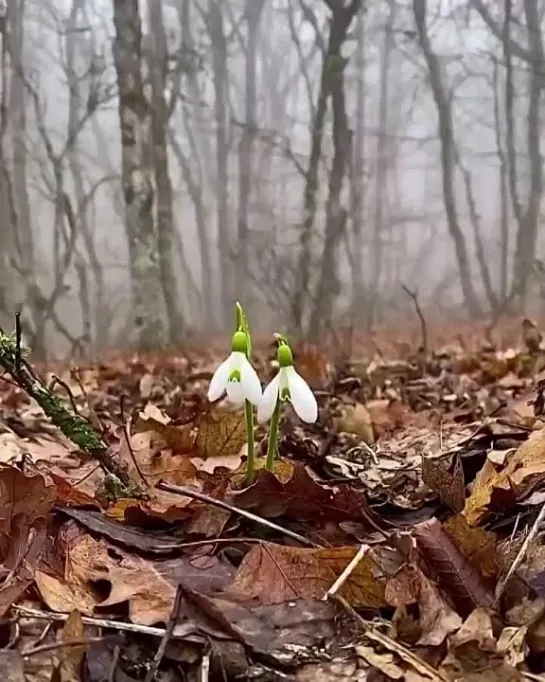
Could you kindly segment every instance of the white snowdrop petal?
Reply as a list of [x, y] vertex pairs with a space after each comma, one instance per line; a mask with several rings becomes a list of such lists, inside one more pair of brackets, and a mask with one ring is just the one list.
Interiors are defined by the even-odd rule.
[[262, 395], [262, 390], [259, 378], [255, 370], [245, 356], [240, 366], [241, 382], [246, 399], [256, 406], [260, 403]]
[[290, 396], [291, 403], [295, 411], [301, 420], [307, 423], [313, 423], [317, 420], [318, 412], [318, 406], [314, 394], [306, 382], [296, 371], [292, 366], [285, 368]]
[[244, 404], [246, 398], [245, 396], [244, 389], [240, 381], [229, 381], [226, 388], [227, 396], [230, 402], [236, 405]]
[[231, 356], [230, 356], [220, 364], [216, 370], [211, 380], [208, 391], [208, 399], [213, 402], [219, 399], [226, 390], [228, 378], [231, 371]]
[[281, 374], [279, 371], [272, 381], [266, 387], [260, 400], [258, 405], [257, 418], [258, 423], [264, 423], [270, 419], [274, 411], [278, 398]]

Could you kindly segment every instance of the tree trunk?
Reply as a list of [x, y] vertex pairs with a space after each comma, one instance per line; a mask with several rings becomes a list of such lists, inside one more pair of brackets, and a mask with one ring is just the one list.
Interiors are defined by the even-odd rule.
[[443, 82], [439, 60], [432, 48], [427, 29], [427, 0], [413, 0], [413, 10], [420, 46], [427, 64], [431, 87], [438, 115], [438, 128], [441, 151], [442, 187], [443, 199], [449, 232], [454, 244], [463, 295], [468, 312], [473, 317], [478, 317], [481, 313], [479, 302], [473, 283], [469, 258], [464, 235], [458, 220], [458, 213], [455, 184], [455, 145], [451, 104], [450, 99]]
[[138, 345], [141, 351], [153, 350], [164, 345], [165, 335], [162, 312], [164, 307], [157, 239], [154, 224], [153, 207], [154, 201], [153, 174], [153, 119], [151, 103], [145, 95], [142, 68], [141, 25], [138, 0], [113, 0], [115, 35], [113, 51], [119, 90], [119, 113], [122, 153], [122, 178], [130, 256], [132, 260], [133, 316]]
[[165, 302], [168, 322], [170, 344], [178, 344], [183, 338], [183, 320], [179, 308], [178, 284], [173, 264], [173, 246], [175, 227], [173, 213], [173, 194], [168, 159], [168, 122], [169, 116], [165, 100], [166, 81], [168, 57], [167, 42], [161, 0], [148, 0], [148, 14], [150, 29], [150, 50], [146, 57], [149, 62], [152, 91], [154, 171], [157, 196], [156, 213], [159, 257], [162, 289]]
[[227, 95], [228, 97], [227, 45], [223, 22], [223, 15], [221, 7], [221, 0], [210, 0], [208, 17], [209, 31], [212, 42], [213, 78], [215, 102], [214, 106], [216, 133], [216, 191], [218, 242], [220, 273], [220, 280], [221, 318], [224, 326], [231, 324], [233, 299], [232, 262], [232, 255], [230, 251], [228, 183], [228, 155], [229, 147], [228, 136]]
[[341, 194], [350, 156], [351, 138], [346, 111], [344, 84], [344, 70], [346, 62], [341, 53], [349, 27], [359, 8], [361, 0], [352, 0], [349, 6], [341, 9], [329, 3], [332, 13], [327, 53], [328, 59], [328, 90], [332, 97], [334, 157], [330, 174], [326, 212], [325, 242], [322, 254], [319, 280], [310, 320], [309, 331], [311, 338], [318, 340], [327, 327], [331, 324], [334, 300], [340, 291], [337, 269], [337, 248], [345, 236], [347, 214], [346, 210], [341, 204]]
[[245, 11], [247, 26], [247, 42], [245, 58], [245, 119], [239, 151], [239, 185], [238, 208], [238, 234], [235, 296], [239, 299], [244, 301], [249, 312], [251, 309], [249, 273], [248, 267], [249, 249], [249, 223], [248, 208], [251, 190], [251, 184], [253, 164], [253, 145], [257, 128], [256, 113], [257, 100], [256, 85], [256, 74], [257, 52], [259, 24], [265, 0], [247, 0]]

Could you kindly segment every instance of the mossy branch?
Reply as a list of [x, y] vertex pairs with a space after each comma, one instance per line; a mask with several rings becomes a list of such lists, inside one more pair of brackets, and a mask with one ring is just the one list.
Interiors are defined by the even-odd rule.
[[102, 467], [106, 472], [115, 475], [124, 488], [134, 491], [136, 486], [127, 473], [113, 460], [109, 453], [108, 447], [102, 438], [85, 418], [68, 410], [60, 398], [51, 388], [47, 387], [43, 381], [35, 372], [26, 359], [30, 349], [20, 346], [19, 333], [7, 334], [0, 330], [0, 366], [9, 373], [15, 382], [31, 397], [38, 403], [46, 415], [63, 433], [67, 437], [83, 451], [99, 462]]

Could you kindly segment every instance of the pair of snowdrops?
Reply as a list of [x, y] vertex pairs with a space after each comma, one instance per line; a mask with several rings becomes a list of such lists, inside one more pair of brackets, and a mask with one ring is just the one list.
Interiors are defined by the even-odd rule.
[[232, 352], [217, 368], [211, 380], [208, 392], [208, 399], [215, 402], [226, 393], [229, 402], [241, 406], [246, 400], [257, 407], [257, 422], [266, 423], [273, 415], [278, 402], [290, 402], [299, 418], [306, 423], [313, 423], [317, 420], [318, 410], [315, 396], [305, 380], [297, 372], [293, 366], [293, 359], [290, 347], [284, 343], [278, 347], [278, 359], [279, 369], [276, 375], [263, 391], [259, 377], [247, 357], [245, 350], [246, 336], [240, 331], [233, 335]]

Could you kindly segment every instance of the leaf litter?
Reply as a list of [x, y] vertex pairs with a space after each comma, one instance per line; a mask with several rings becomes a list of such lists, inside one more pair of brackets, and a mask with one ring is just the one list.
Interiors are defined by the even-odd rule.
[[[151, 668], [158, 680], [191, 678], [208, 671], [211, 679], [268, 679], [471, 680], [536, 680], [545, 676], [545, 549], [540, 532], [529, 533], [545, 501], [544, 356], [525, 320], [516, 346], [498, 349], [480, 341], [474, 349], [457, 345], [412, 355], [408, 346], [390, 358], [373, 351], [340, 358], [333, 351], [304, 344], [295, 349], [298, 368], [317, 393], [320, 416], [315, 425], [303, 425], [286, 412], [273, 471], [264, 470], [265, 430], [257, 427], [258, 458], [254, 483], [244, 484], [246, 445], [244, 411], [208, 403], [205, 397], [213, 354], [193, 351], [177, 356], [119, 358], [77, 369], [55, 368], [60, 381], [55, 390], [68, 409], [77, 409], [99, 433], [114, 463], [136, 483], [135, 492], [120, 494], [94, 459], [57, 430], [22, 390], [5, 381], [0, 387], [0, 607], [3, 635], [0, 664], [9, 680], [142, 680]], [[268, 347], [254, 350], [264, 377], [271, 361]], [[160, 649], [157, 671], [151, 664]]]

